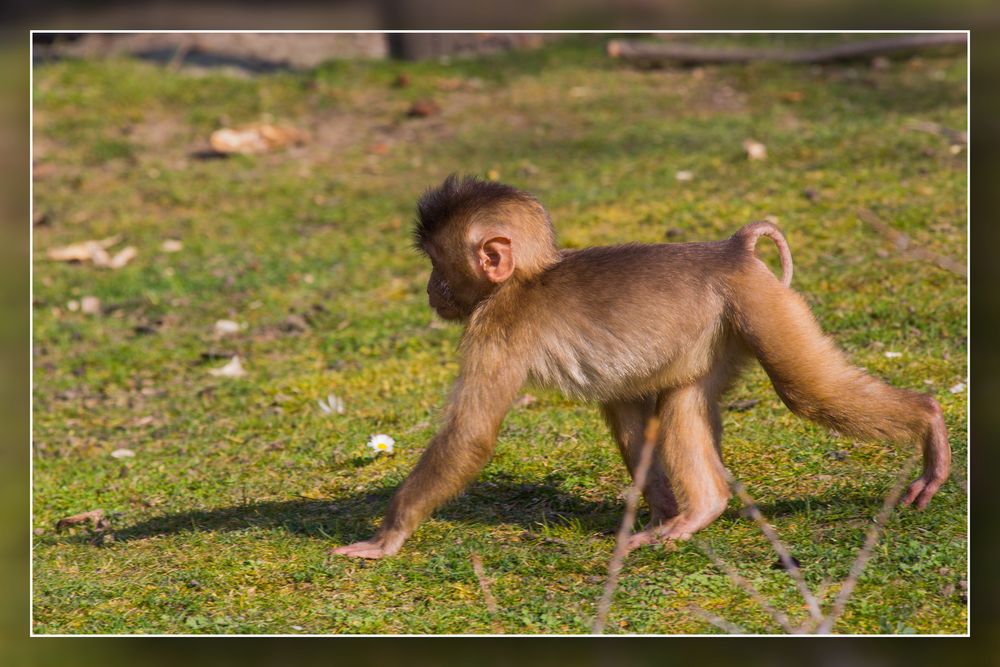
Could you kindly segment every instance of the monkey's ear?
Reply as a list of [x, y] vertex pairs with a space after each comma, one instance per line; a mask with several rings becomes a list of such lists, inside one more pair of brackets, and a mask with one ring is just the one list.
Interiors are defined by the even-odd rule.
[[493, 236], [482, 241], [477, 251], [478, 267], [485, 277], [491, 282], [498, 284], [507, 280], [513, 273], [515, 265], [511, 244], [511, 239], [503, 236]]

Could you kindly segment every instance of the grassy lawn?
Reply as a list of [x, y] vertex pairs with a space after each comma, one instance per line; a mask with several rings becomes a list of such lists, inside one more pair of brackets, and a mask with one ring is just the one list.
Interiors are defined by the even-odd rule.
[[[962, 633], [966, 631], [967, 394], [949, 389], [967, 378], [966, 280], [907, 256], [856, 217], [864, 206], [926, 248], [964, 263], [966, 254], [966, 156], [939, 136], [906, 128], [913, 119], [966, 129], [966, 59], [958, 54], [824, 67], [767, 64], [639, 71], [604, 57], [603, 38], [590, 36], [514, 55], [439, 63], [333, 63], [310, 72], [240, 77], [129, 60], [51, 62], [36, 66], [34, 77], [35, 212], [34, 253], [34, 631], [38, 633], [489, 633], [495, 629], [469, 558], [479, 553], [499, 608], [497, 623], [508, 633], [586, 633], [603, 585], [628, 478], [596, 409], [538, 389], [506, 418], [495, 457], [475, 484], [421, 527], [396, 558], [375, 562], [330, 558], [327, 549], [371, 534], [393, 490], [423, 451], [454, 373], [460, 328], [435, 321], [423, 291], [429, 267], [408, 245], [415, 198], [451, 171], [485, 174], [533, 191], [548, 206], [564, 246], [725, 238], [747, 221], [774, 214], [787, 234], [796, 265], [794, 284], [853, 361], [897, 385], [933, 393], [943, 405], [955, 455], [953, 476], [926, 511], [895, 513], [836, 630], [847, 633]], [[725, 399], [759, 403], [725, 413], [724, 456], [801, 563], [807, 581], [830, 604], [907, 452], [904, 447], [850, 441], [792, 416], [755, 365]], [[693, 545], [640, 549], [627, 559], [607, 629], [616, 633], [711, 633], [720, 631], [687, 609], [693, 603], [759, 634], [778, 630], [764, 612]], [[805, 605], [764, 537], [735, 501], [701, 537], [795, 621], [805, 619]], [[269, 119], [303, 128], [311, 139], [302, 147], [256, 156], [198, 159], [213, 129]], [[46, 260], [49, 248], [119, 234], [139, 255], [119, 271]], [[53, 528], [61, 517], [100, 508], [110, 517], [110, 531]], [[375, 432], [397, 439], [395, 456], [374, 457], [365, 442]], [[233, 379], [208, 374], [236, 353], [248, 375]], [[406, 117], [411, 102], [434, 97], [442, 112], [424, 118]], [[740, 144], [749, 136], [767, 145], [768, 159], [749, 162]], [[344, 400], [344, 414], [325, 414], [316, 402], [332, 393]], [[86, 295], [100, 298], [99, 315], [69, 308]], [[219, 318], [247, 324], [224, 338], [212, 330]], [[181, 252], [163, 252], [164, 239], [181, 240]], [[392, 84], [405, 71], [409, 86]]]

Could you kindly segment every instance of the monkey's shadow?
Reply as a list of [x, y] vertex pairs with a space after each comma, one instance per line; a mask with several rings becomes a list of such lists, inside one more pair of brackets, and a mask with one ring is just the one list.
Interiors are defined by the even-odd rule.
[[[249, 528], [282, 528], [291, 533], [345, 543], [371, 537], [373, 520], [383, 514], [395, 487], [388, 486], [347, 496], [322, 500], [301, 499], [278, 501], [250, 502], [212, 509], [186, 511], [154, 517], [113, 531], [116, 541], [138, 540], [155, 536], [195, 531], [213, 532], [243, 530]], [[470, 524], [514, 524], [529, 530], [547, 524], [574, 523], [586, 531], [613, 533], [620, 519], [621, 503], [608, 501], [596, 502], [562, 491], [559, 478], [550, 476], [539, 482], [521, 482], [510, 477], [494, 475], [469, 487], [466, 492], [437, 511], [435, 517]]]
[[[116, 541], [140, 540], [156, 536], [194, 531], [211, 532], [244, 530], [250, 528], [281, 528], [293, 534], [342, 543], [347, 543], [371, 537], [373, 520], [383, 514], [395, 487], [387, 487], [327, 500], [302, 499], [279, 501], [251, 502], [212, 509], [187, 511], [159, 516], [114, 531]], [[475, 483], [461, 496], [445, 505], [434, 514], [438, 518], [476, 525], [518, 525], [530, 531], [545, 525], [575, 523], [583, 532], [613, 535], [620, 524], [623, 507], [617, 497], [602, 501], [588, 500], [562, 490], [560, 478], [550, 475], [540, 482], [520, 482], [512, 477], [494, 475], [489, 479]], [[770, 518], [800, 513], [829, 506], [852, 506], [864, 511], [880, 499], [873, 497], [810, 497], [784, 500], [760, 506], [761, 511]], [[722, 517], [737, 518], [741, 510], [730, 505]], [[645, 521], [645, 510], [640, 510], [639, 521]]]

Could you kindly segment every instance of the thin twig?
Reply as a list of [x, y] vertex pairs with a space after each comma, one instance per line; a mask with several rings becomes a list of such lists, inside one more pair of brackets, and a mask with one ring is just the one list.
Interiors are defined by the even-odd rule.
[[913, 258], [932, 263], [941, 268], [963, 277], [967, 277], [967, 270], [966, 266], [950, 258], [913, 244], [908, 235], [895, 229], [880, 219], [874, 212], [866, 208], [862, 208], [857, 211], [858, 218], [869, 225], [887, 239], [892, 242], [898, 251]]
[[756, 588], [723, 559], [705, 542], [695, 539], [692, 543], [707, 556], [717, 568], [724, 572], [730, 579], [741, 588], [784, 630], [790, 634], [796, 633], [796, 629], [792, 626], [786, 614], [772, 606]]
[[613, 597], [624, 561], [629, 551], [628, 543], [635, 520], [638, 501], [641, 491], [644, 487], [648, 472], [651, 465], [655, 442], [659, 428], [659, 420], [655, 417], [650, 419], [646, 426], [643, 445], [638, 465], [633, 476], [633, 482], [628, 488], [625, 495], [625, 511], [618, 531], [614, 550], [608, 566], [608, 575], [591, 629], [593, 634], [603, 634]]
[[917, 462], [919, 455], [915, 454], [908, 461], [899, 475], [894, 485], [885, 498], [881, 507], [866, 535], [863, 545], [850, 569], [848, 576], [843, 583], [829, 612], [820, 624], [817, 633], [822, 634], [829, 634], [845, 608], [846, 604], [867, 564], [882, 533], [889, 516], [899, 501], [911, 473]]
[[487, 609], [492, 619], [493, 630], [497, 634], [503, 634], [503, 628], [498, 618], [498, 609], [496, 601], [490, 590], [489, 583], [484, 570], [481, 558], [478, 553], [473, 552], [470, 556], [472, 566], [482, 592]]
[[[825, 576], [818, 586], [815, 595], [822, 606], [835, 582]], [[796, 630], [794, 634], [811, 634], [815, 633], [816, 629], [820, 622], [811, 617], [806, 617]]]
[[830, 591], [833, 586], [833, 581], [827, 577], [824, 577], [820, 584], [817, 588], [816, 595], [817, 599], [821, 601], [825, 600]]
[[[796, 634], [814, 634], [818, 626], [822, 621], [822, 619], [818, 620], [810, 616], [805, 618], [796, 630]], [[822, 606], [835, 582], [825, 576], [817, 588], [816, 595]]]
[[714, 626], [721, 629], [729, 634], [748, 634], [741, 627], [721, 617], [714, 614], [695, 604], [690, 604], [687, 609], [692, 613], [699, 616]]
[[822, 621], [823, 616], [817, 601], [805, 581], [799, 568], [795, 563], [788, 550], [778, 537], [776, 532], [761, 513], [755, 501], [749, 494], [741, 483], [734, 478], [727, 468], [725, 473], [730, 486], [744, 504], [747, 510], [758, 525], [777, 553], [785, 570], [789, 572], [805, 602], [811, 616], [818, 621]]

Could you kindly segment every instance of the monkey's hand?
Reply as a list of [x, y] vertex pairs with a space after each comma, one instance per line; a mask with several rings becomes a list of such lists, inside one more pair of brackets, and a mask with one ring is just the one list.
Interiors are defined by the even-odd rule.
[[395, 540], [377, 535], [370, 540], [363, 541], [331, 549], [330, 553], [336, 555], [342, 555], [355, 558], [378, 559], [397, 554], [404, 540]]
[[946, 474], [938, 472], [928, 472], [911, 484], [906, 494], [899, 504], [904, 507], [913, 504], [917, 509], [922, 510], [926, 507], [939, 488], [947, 478]]

